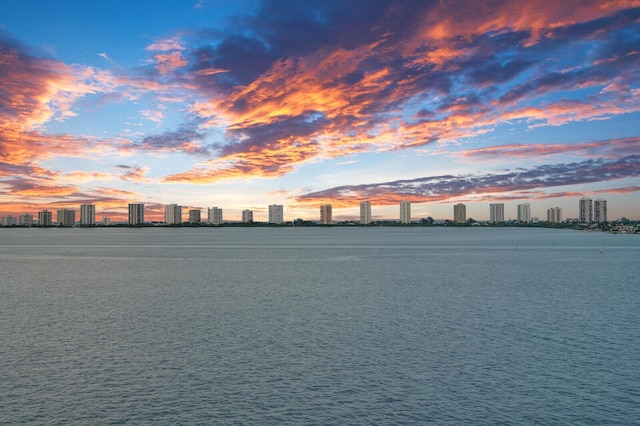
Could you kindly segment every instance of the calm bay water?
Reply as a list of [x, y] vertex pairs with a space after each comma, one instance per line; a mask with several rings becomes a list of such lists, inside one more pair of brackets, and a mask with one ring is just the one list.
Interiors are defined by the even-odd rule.
[[0, 233], [0, 424], [583, 424], [639, 424], [640, 419], [640, 236], [537, 229], [357, 228], [304, 228], [2, 229]]

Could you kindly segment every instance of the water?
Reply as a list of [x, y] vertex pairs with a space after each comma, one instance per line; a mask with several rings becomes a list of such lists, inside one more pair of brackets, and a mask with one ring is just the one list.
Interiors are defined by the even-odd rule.
[[640, 282], [640, 236], [537, 229], [357, 228], [303, 228], [5, 229], [0, 232], [0, 424], [590, 424], [638, 424], [640, 417]]

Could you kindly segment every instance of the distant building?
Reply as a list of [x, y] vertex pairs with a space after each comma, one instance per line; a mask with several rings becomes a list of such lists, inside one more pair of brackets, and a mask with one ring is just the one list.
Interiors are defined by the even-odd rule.
[[95, 225], [95, 205], [91, 204], [82, 204], [80, 207], [80, 225]]
[[332, 220], [332, 208], [331, 204], [320, 205], [320, 223], [326, 225], [327, 225], [331, 224]]
[[218, 207], [208, 208], [208, 223], [218, 225], [223, 224], [223, 209]]
[[102, 225], [106, 226], [110, 226], [111, 224], [111, 218], [109, 217], [103, 217], [102, 220]]
[[253, 211], [249, 209], [246, 209], [242, 211], [242, 223], [252, 223], [253, 221]]
[[360, 223], [364, 225], [370, 224], [371, 222], [371, 203], [368, 201], [364, 201], [360, 202]]
[[409, 201], [401, 201], [400, 204], [400, 223], [405, 224], [409, 224], [411, 221], [411, 205]]
[[52, 226], [52, 212], [51, 212], [47, 210], [43, 210], [43, 211], [38, 212], [38, 226]]
[[182, 206], [175, 204], [165, 205], [165, 223], [168, 225], [174, 225], [182, 223]]
[[268, 210], [269, 214], [269, 223], [276, 224], [281, 224], [284, 222], [283, 213], [283, 205], [278, 205], [274, 204], [269, 206]]
[[603, 199], [596, 199], [594, 203], [594, 221], [597, 223], [607, 222], [607, 201]]
[[518, 204], [517, 207], [517, 220], [522, 223], [527, 223], [531, 222], [531, 208], [529, 203], [525, 203], [523, 204]]
[[2, 220], [1, 222], [3, 226], [15, 226], [16, 224], [16, 218], [11, 215], [7, 215], [6, 217], [2, 218]]
[[459, 223], [465, 223], [466, 221], [466, 205], [462, 203], [457, 203], [459, 204], [454, 205], [453, 209], [454, 211], [454, 222]]
[[25, 213], [19, 216], [19, 223], [17, 223], [21, 226], [32, 226], [34, 217], [29, 214]]
[[189, 210], [189, 223], [192, 224], [200, 224], [201, 222], [201, 210], [197, 210], [193, 209], [195, 210]]
[[593, 223], [593, 215], [592, 202], [591, 198], [584, 197], [579, 200], [579, 223]]
[[554, 207], [547, 209], [547, 221], [551, 223], [561, 223], [562, 221], [562, 209], [558, 207]]
[[502, 203], [499, 203], [495, 204], [490, 204], [490, 222], [495, 223], [499, 223], [504, 222], [504, 204]]
[[144, 203], [133, 203], [128, 205], [129, 214], [128, 217], [128, 225], [140, 225], [144, 224]]
[[69, 209], [58, 209], [57, 212], [57, 221], [58, 225], [65, 226], [71, 226], [75, 225], [76, 220], [75, 219], [75, 214], [76, 214], [75, 210]]

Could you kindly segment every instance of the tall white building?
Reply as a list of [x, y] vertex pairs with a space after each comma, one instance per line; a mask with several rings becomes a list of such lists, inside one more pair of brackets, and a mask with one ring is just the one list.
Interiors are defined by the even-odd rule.
[[246, 209], [242, 211], [242, 223], [252, 223], [253, 221], [253, 211], [249, 209]]
[[579, 219], [580, 223], [589, 223], [593, 222], [593, 216], [592, 199], [588, 197], [582, 197], [579, 201]]
[[400, 223], [405, 224], [409, 224], [411, 221], [411, 205], [409, 201], [401, 201], [400, 204]]
[[176, 204], [165, 205], [165, 223], [168, 225], [182, 224], [182, 207]]
[[57, 212], [57, 219], [58, 225], [67, 226], [71, 226], [75, 225], [75, 210], [69, 209], [58, 209]]
[[196, 209], [191, 209], [193, 210], [189, 210], [189, 223], [192, 224], [200, 224], [201, 222], [201, 211]]
[[95, 205], [91, 204], [82, 204], [80, 207], [80, 225], [95, 225]]
[[562, 209], [558, 207], [554, 207], [547, 209], [547, 221], [551, 223], [558, 223], [562, 222]]
[[33, 216], [27, 213], [25, 213], [19, 216], [19, 225], [24, 226], [32, 226], [33, 224]]
[[281, 224], [284, 222], [283, 215], [283, 205], [278, 205], [274, 204], [269, 206], [268, 210], [269, 214], [269, 223], [276, 224]]
[[140, 225], [144, 224], [144, 203], [132, 203], [128, 205], [128, 225]]
[[462, 203], [457, 203], [459, 204], [454, 205], [453, 209], [454, 211], [454, 221], [457, 223], [465, 223], [466, 221], [466, 205]]
[[331, 224], [332, 220], [332, 208], [331, 204], [320, 205], [320, 223], [326, 225]]
[[495, 223], [505, 222], [504, 221], [504, 204], [502, 203], [498, 203], [494, 204], [490, 204], [490, 222]]
[[38, 213], [38, 226], [52, 226], [52, 212], [51, 212], [47, 210], [43, 210], [39, 212]]
[[208, 222], [211, 224], [219, 225], [223, 223], [223, 208], [213, 207], [208, 209]]
[[364, 201], [360, 202], [360, 223], [364, 225], [370, 224], [371, 222], [371, 203], [368, 201]]
[[531, 222], [531, 208], [529, 203], [526, 203], [522, 204], [518, 204], [517, 207], [517, 219], [518, 221], [523, 223], [527, 223]]
[[15, 226], [16, 224], [16, 218], [11, 215], [7, 215], [6, 217], [2, 218], [2, 220], [1, 222], [3, 226]]
[[607, 201], [603, 199], [596, 199], [594, 203], [594, 221], [598, 223], [607, 222]]

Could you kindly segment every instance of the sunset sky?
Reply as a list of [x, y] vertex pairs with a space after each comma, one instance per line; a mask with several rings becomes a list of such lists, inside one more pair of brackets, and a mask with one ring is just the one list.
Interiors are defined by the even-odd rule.
[[147, 220], [163, 220], [164, 204], [176, 203], [188, 208], [223, 207], [225, 220], [240, 220], [242, 209], [253, 209], [255, 221], [266, 221], [268, 204], [284, 204], [285, 220], [319, 218], [319, 205], [331, 202], [335, 221], [358, 217], [359, 201], [371, 200], [373, 218], [398, 218], [400, 200], [412, 201], [412, 218], [451, 219], [456, 202], [467, 204], [467, 217], [488, 220], [490, 202], [505, 202], [505, 218], [516, 218], [516, 204], [530, 202], [533, 215], [545, 220], [547, 207], [562, 206], [564, 218], [578, 216], [578, 199], [583, 196], [608, 200], [609, 220], [624, 216], [640, 220], [640, 0], [584, 1], [455, 1], [300, 0], [288, 1], [30, 1], [3, 2], [0, 12], [0, 217], [95, 203], [98, 222], [103, 216], [125, 220], [128, 202], [145, 202]]

